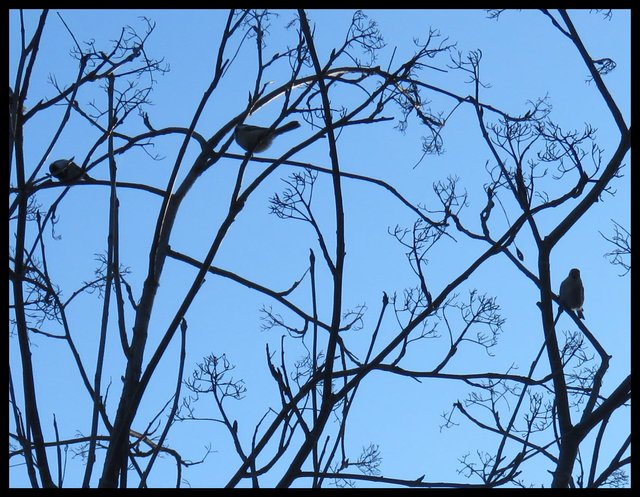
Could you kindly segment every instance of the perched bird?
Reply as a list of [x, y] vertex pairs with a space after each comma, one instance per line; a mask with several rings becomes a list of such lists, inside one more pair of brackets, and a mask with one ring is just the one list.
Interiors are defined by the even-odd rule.
[[240, 124], [236, 126], [234, 133], [235, 140], [243, 149], [249, 152], [261, 152], [267, 149], [271, 144], [274, 138], [279, 135], [297, 128], [301, 125], [298, 121], [292, 121], [272, 130], [267, 128], [245, 124]]
[[70, 159], [63, 159], [57, 160], [50, 164], [49, 169], [52, 176], [53, 176], [61, 182], [66, 183], [72, 183], [80, 180], [89, 181], [94, 180], [89, 175], [76, 164], [73, 161], [73, 157]]
[[584, 319], [583, 308], [582, 308], [584, 300], [584, 290], [580, 275], [579, 269], [575, 268], [571, 269], [567, 278], [561, 283], [559, 295], [560, 300], [565, 307], [574, 311], [575, 311], [580, 319]]

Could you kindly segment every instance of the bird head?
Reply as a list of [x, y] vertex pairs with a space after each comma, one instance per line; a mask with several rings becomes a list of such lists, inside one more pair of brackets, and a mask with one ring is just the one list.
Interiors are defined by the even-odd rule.
[[51, 174], [55, 176], [56, 175], [60, 173], [67, 165], [69, 161], [65, 159], [61, 159], [63, 160], [57, 160], [51, 163], [49, 167], [49, 170]]
[[52, 175], [56, 176], [62, 172], [68, 165], [70, 163], [74, 160], [74, 156], [70, 159], [63, 159], [57, 160], [51, 163], [49, 167], [49, 170]]
[[574, 279], [579, 279], [580, 277], [580, 270], [576, 268], [572, 268], [574, 269], [571, 269], [569, 275]]

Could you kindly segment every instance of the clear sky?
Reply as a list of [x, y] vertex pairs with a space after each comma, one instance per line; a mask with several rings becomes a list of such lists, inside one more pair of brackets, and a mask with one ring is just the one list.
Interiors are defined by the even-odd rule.
[[[394, 65], [415, 53], [414, 39], [425, 40], [431, 26], [463, 52], [482, 49], [483, 101], [514, 115], [524, 115], [530, 102], [547, 95], [552, 108], [551, 118], [565, 128], [582, 130], [587, 122], [594, 127], [606, 161], [618, 143], [615, 125], [574, 46], [537, 10], [505, 12], [499, 21], [487, 19], [483, 10], [366, 10], [377, 23], [386, 43], [376, 62], [386, 68], [394, 52]], [[142, 15], [157, 24], [145, 46], [148, 53], [167, 63], [171, 70], [158, 78], [146, 110], [154, 127], [187, 126], [209, 82], [226, 10], [161, 10], [63, 10], [50, 12], [26, 107], [56, 94], [52, 78], [64, 87], [75, 79], [78, 63], [68, 55], [74, 43], [61, 17], [80, 43], [92, 40], [105, 52], [126, 24], [143, 33]], [[459, 426], [441, 430], [442, 415], [470, 391], [459, 383], [439, 381], [417, 383], [410, 379], [375, 374], [361, 386], [348, 429], [353, 458], [369, 443], [379, 444], [383, 476], [441, 481], [477, 482], [458, 473], [460, 458], [481, 448], [492, 451], [496, 440], [458, 416]], [[391, 122], [346, 129], [338, 143], [342, 170], [384, 179], [415, 204], [437, 207], [431, 184], [455, 175], [468, 195], [468, 224], [479, 231], [478, 213], [486, 201], [484, 187], [489, 180], [484, 163], [492, 160], [469, 107], [460, 109], [443, 131], [445, 153], [421, 160], [420, 128], [414, 124], [401, 134]], [[254, 427], [269, 407], [279, 408], [279, 398], [265, 362], [265, 343], [279, 352], [283, 330], [261, 331], [261, 306], [286, 314], [264, 295], [210, 275], [188, 313], [187, 376], [205, 355], [226, 353], [247, 388], [246, 398], [230, 408], [248, 444]], [[613, 358], [603, 388], [608, 394], [630, 371], [630, 274], [624, 277], [603, 255], [612, 248], [598, 232], [611, 236], [613, 220], [630, 230], [630, 175], [628, 166], [614, 182], [615, 196], [607, 195], [576, 224], [552, 253], [552, 278], [555, 291], [572, 267], [580, 267], [585, 288], [585, 323]], [[383, 291], [390, 295], [417, 284], [400, 246], [387, 232], [396, 225], [410, 227], [415, 214], [373, 185], [344, 180], [347, 244], [344, 308], [366, 307], [361, 350], [376, 323]], [[315, 235], [307, 225], [269, 215], [268, 198], [285, 187], [281, 180], [294, 170], [284, 170], [260, 187], [230, 231], [214, 264], [283, 291], [306, 271], [310, 246], [319, 254]], [[458, 291], [462, 299], [471, 288], [496, 297], [506, 322], [491, 357], [478, 348], [466, 348], [448, 367], [448, 372], [504, 372], [514, 364], [524, 375], [542, 339], [537, 288], [506, 260], [497, 258], [479, 269]], [[109, 188], [72, 188], [58, 209], [57, 238], [47, 240], [50, 273], [68, 298], [76, 288], [94, 277], [96, 255], [106, 248]], [[64, 343], [34, 335], [33, 354], [45, 434], [53, 440], [52, 421], [55, 413], [62, 439], [89, 432], [91, 406]], [[181, 208], [171, 240], [172, 248], [198, 259], [204, 257], [226, 208], [236, 163], [229, 161], [201, 176]], [[615, 10], [610, 21], [584, 9], [570, 14], [592, 58], [612, 57], [618, 67], [604, 79], [630, 126], [630, 11]], [[195, 462], [212, 449], [205, 462], [185, 470], [185, 487], [223, 486], [239, 465], [227, 432], [217, 423], [187, 422], [175, 425], [166, 443]], [[131, 269], [129, 280], [138, 299], [146, 272], [149, 246], [160, 201], [150, 194], [124, 189], [120, 190], [121, 263]], [[245, 46], [207, 108], [196, 130], [208, 137], [244, 109], [255, 80], [255, 58]], [[153, 151], [165, 159], [154, 161], [139, 149], [118, 159], [119, 179], [164, 188], [178, 152], [179, 139], [158, 139]], [[428, 270], [434, 296], [487, 247], [457, 234], [430, 253]], [[176, 261], [167, 262], [150, 328], [150, 346], [163, 333], [196, 272]], [[69, 307], [73, 335], [92, 375], [103, 301], [88, 294]], [[173, 343], [148, 389], [135, 428], [139, 432], [173, 393], [178, 347]], [[353, 12], [349, 10], [310, 10], [320, 61], [326, 60], [334, 46], [343, 40]], [[75, 116], [45, 163], [73, 156], [82, 161], [95, 141], [91, 129]], [[62, 108], [35, 119], [26, 130], [26, 163], [38, 163], [58, 123]], [[435, 367], [448, 343], [446, 328], [440, 327], [440, 339], [426, 340], [406, 357], [407, 367]], [[105, 376], [110, 379], [109, 408], [115, 412], [124, 364], [113, 324]], [[435, 60], [430, 82], [464, 96], [473, 93], [463, 74], [449, 69], [447, 57]], [[271, 26], [265, 52], [270, 54], [296, 42], [295, 32], [285, 27], [296, 13], [282, 10]], [[316, 187], [318, 218], [332, 240], [331, 184], [327, 179]], [[9, 82], [13, 86], [19, 42], [18, 11], [9, 11]], [[175, 473], [171, 460], [158, 461], [151, 486], [174, 486]], [[312, 131], [304, 126], [280, 138], [269, 152], [275, 158]], [[319, 142], [293, 158], [329, 166], [327, 146]], [[526, 229], [516, 241], [530, 270], [537, 274], [535, 247]], [[541, 229], [550, 229], [581, 200], [576, 199], [540, 218]], [[249, 123], [268, 126], [280, 109], [279, 101], [249, 117]], [[66, 486], [80, 486], [83, 467], [69, 452]], [[629, 432], [629, 412], [625, 409], [611, 438], [613, 452]], [[527, 480], [534, 485], [549, 485], [548, 466], [532, 464]], [[10, 468], [10, 486], [29, 485], [22, 465]], [[61, 192], [56, 188], [39, 191], [37, 200], [45, 210]], [[434, 95], [432, 105], [447, 114], [455, 103]], [[16, 338], [9, 339], [14, 378], [19, 370]], [[40, 11], [25, 11], [26, 30], [31, 34]], [[108, 179], [108, 164], [104, 162], [90, 172], [95, 178]], [[379, 342], [398, 331], [390, 315]], [[320, 308], [329, 321], [330, 293], [320, 296]], [[201, 415], [214, 416], [212, 399], [202, 399]], [[291, 338], [286, 343], [292, 359], [304, 350]], [[572, 320], [562, 316], [557, 330], [572, 331]], [[130, 132], [143, 129], [138, 116], [131, 116]], [[300, 293], [293, 300], [308, 309], [308, 294]], [[101, 98], [101, 93], [78, 95], [83, 103]], [[265, 476], [262, 486], [273, 485], [281, 473], [275, 469], [273, 479]], [[49, 321], [42, 329], [60, 333], [59, 325]], [[273, 87], [283, 83], [273, 71]], [[188, 151], [186, 160], [195, 158], [195, 148]], [[229, 152], [242, 153], [235, 143]], [[518, 213], [507, 212], [512, 222]]]

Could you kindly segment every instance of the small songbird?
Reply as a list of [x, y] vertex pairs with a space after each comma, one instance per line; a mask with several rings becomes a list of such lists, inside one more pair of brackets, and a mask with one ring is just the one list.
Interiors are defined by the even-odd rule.
[[560, 300], [565, 307], [574, 311], [575, 311], [580, 319], [584, 319], [583, 309], [584, 295], [584, 290], [580, 275], [579, 269], [578, 268], [571, 269], [567, 278], [561, 283], [559, 295]]
[[267, 149], [271, 144], [274, 138], [281, 134], [288, 132], [299, 127], [300, 123], [297, 121], [292, 121], [272, 130], [267, 128], [245, 124], [240, 124], [236, 126], [234, 136], [237, 143], [245, 150], [249, 152], [261, 152]]
[[52, 176], [53, 176], [61, 182], [66, 183], [71, 183], [82, 180], [87, 181], [94, 180], [85, 171], [73, 162], [74, 156], [70, 159], [63, 159], [57, 160], [50, 164], [49, 169]]

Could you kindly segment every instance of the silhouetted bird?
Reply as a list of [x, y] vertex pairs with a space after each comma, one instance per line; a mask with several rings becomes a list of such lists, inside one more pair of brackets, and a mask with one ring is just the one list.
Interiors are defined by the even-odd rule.
[[300, 123], [297, 121], [292, 121], [272, 130], [267, 128], [245, 124], [240, 124], [236, 126], [234, 136], [237, 143], [245, 150], [249, 152], [261, 152], [267, 149], [271, 144], [274, 138], [281, 134], [288, 132], [299, 127]]
[[73, 161], [73, 157], [70, 159], [65, 159], [57, 160], [50, 164], [49, 169], [52, 176], [53, 176], [61, 182], [66, 183], [72, 183], [81, 180], [87, 181], [88, 180], [94, 180], [89, 175], [76, 164]]
[[582, 308], [584, 300], [584, 290], [580, 275], [579, 269], [574, 268], [571, 269], [567, 278], [561, 283], [559, 295], [560, 300], [566, 308], [575, 311], [580, 319], [584, 319], [583, 308]]

